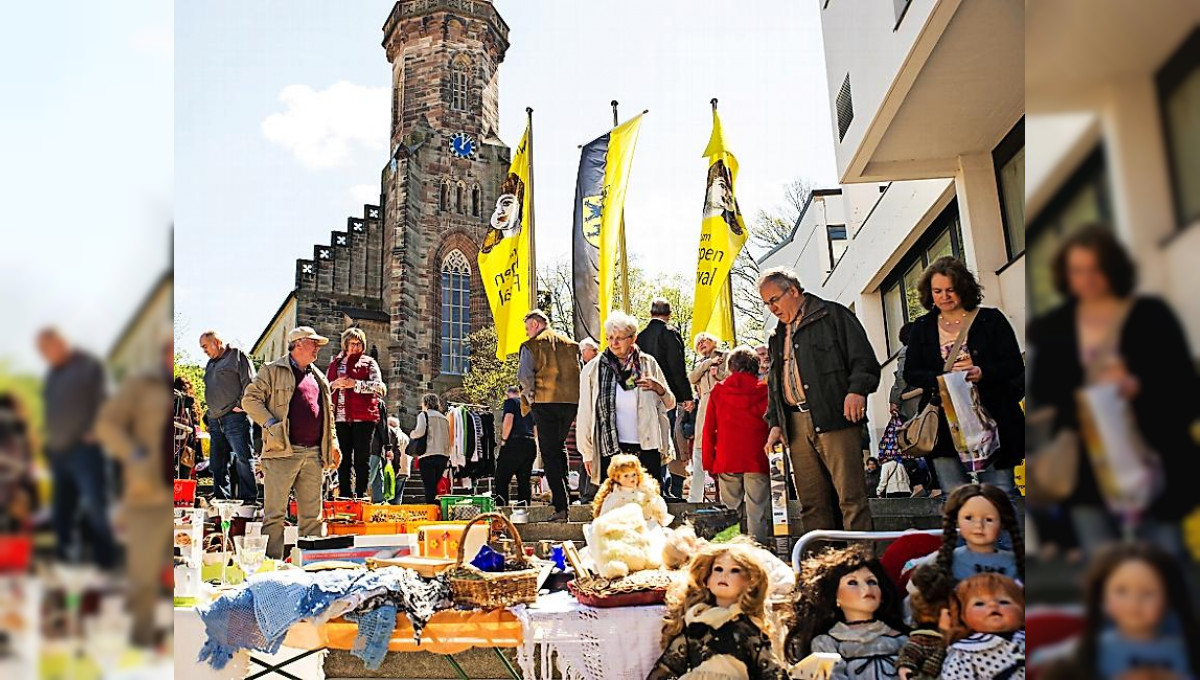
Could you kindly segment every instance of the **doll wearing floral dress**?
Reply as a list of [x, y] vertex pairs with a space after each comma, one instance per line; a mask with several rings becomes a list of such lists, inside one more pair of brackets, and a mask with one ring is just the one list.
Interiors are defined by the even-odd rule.
[[[898, 677], [897, 656], [906, 642], [907, 628], [902, 621], [899, 596], [880, 563], [860, 546], [826, 551], [805, 561], [802, 565], [792, 626], [786, 644], [789, 661], [795, 662], [790, 677], [801, 679], [827, 677], [836, 680], [889, 680]], [[810, 670], [819, 654], [831, 659], [837, 657], [830, 670], [822, 670], [815, 674]]]
[[1025, 680], [1024, 596], [1022, 587], [1010, 578], [998, 574], [980, 573], [959, 583], [950, 599], [950, 630], [947, 639], [950, 644], [943, 665], [941, 679], [946, 680]]
[[608, 477], [602, 484], [593, 501], [594, 512], [596, 517], [628, 504], [636, 504], [640, 506], [647, 522], [653, 521], [661, 527], [667, 527], [673, 519], [661, 494], [657, 482], [647, 474], [637, 456], [626, 454], [614, 455], [608, 469]]
[[786, 680], [787, 674], [771, 648], [766, 610], [766, 600], [769, 587], [767, 574], [756, 553], [747, 544], [707, 544], [689, 561], [687, 579], [677, 583], [667, 595], [667, 613], [663, 630], [664, 650], [647, 680]]

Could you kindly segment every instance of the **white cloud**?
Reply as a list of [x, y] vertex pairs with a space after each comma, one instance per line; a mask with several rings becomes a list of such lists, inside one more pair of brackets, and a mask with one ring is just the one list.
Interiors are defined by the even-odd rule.
[[355, 148], [372, 151], [386, 150], [389, 131], [389, 91], [387, 87], [370, 88], [343, 81], [317, 92], [307, 85], [290, 85], [281, 91], [279, 98], [286, 108], [284, 112], [271, 114], [262, 123], [262, 131], [268, 140], [292, 152], [298, 161], [307, 169], [323, 169], [346, 166]]
[[[353, 185], [348, 191], [354, 204], [356, 211], [360, 209], [362, 205], [366, 204], [377, 205], [379, 201], [380, 191], [379, 185], [363, 184]], [[356, 212], [350, 214], [359, 214]]]

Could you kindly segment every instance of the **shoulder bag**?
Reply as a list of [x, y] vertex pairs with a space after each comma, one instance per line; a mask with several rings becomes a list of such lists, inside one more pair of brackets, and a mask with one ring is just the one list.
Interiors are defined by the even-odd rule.
[[[902, 456], [909, 458], [922, 458], [933, 452], [938, 440], [938, 427], [941, 408], [936, 393], [919, 413], [900, 428], [897, 436], [899, 449]], [[967, 337], [970, 328], [978, 313], [977, 309], [969, 313], [943, 366], [943, 373], [950, 371]]]
[[406, 453], [413, 458], [417, 458], [426, 453], [428, 440], [429, 427], [428, 417], [426, 413], [422, 412], [418, 414], [418, 422], [423, 416], [426, 420], [426, 434], [420, 437], [411, 438], [406, 450]]

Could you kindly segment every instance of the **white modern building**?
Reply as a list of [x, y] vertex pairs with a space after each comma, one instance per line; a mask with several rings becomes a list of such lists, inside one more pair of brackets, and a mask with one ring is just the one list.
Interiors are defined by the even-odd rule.
[[1027, 130], [1032, 145], [1026, 190], [1031, 314], [1043, 310], [1057, 302], [1047, 267], [1063, 235], [1087, 222], [1098, 221], [1111, 225], [1139, 263], [1140, 290], [1166, 297], [1183, 321], [1194, 352], [1200, 357], [1200, 222], [1200, 4], [1192, 0], [1151, 0], [1133, 3], [1104, 3], [1104, 12], [1095, 12], [1091, 3], [1027, 2], [1028, 30], [1025, 52], [1031, 66], [1026, 75]]
[[985, 288], [985, 304], [1004, 310], [1023, 344], [1025, 320], [1024, 204], [1025, 8], [1018, 2], [947, 0], [872, 2], [819, 0], [840, 188], [816, 191], [797, 223], [791, 239], [763, 258], [762, 266], [789, 265], [797, 270], [807, 290], [852, 308], [863, 323], [884, 367], [881, 387], [867, 402], [874, 447], [889, 416], [887, 399], [896, 366], [899, 327], [926, 312], [919, 305], [916, 285], [926, 265], [941, 255], [953, 254], [964, 259]]

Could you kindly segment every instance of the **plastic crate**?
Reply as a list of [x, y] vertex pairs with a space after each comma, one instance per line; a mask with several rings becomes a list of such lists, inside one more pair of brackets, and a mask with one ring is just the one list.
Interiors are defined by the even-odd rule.
[[335, 522], [326, 524], [326, 535], [393, 535], [406, 533], [406, 526], [404, 522]]
[[[481, 514], [495, 511], [494, 499], [490, 496], [474, 495], [445, 495], [439, 497], [440, 507], [440, 516], [446, 520], [465, 521], [472, 519]], [[476, 509], [469, 511], [469, 516], [455, 516], [454, 506], [470, 505]]]
[[[335, 518], [357, 522], [363, 522], [365, 502], [357, 500], [335, 500], [323, 502], [323, 517], [326, 521]], [[288, 512], [291, 516], [298, 517], [298, 508], [295, 500], [290, 500]]]
[[378, 521], [407, 523], [437, 521], [442, 517], [438, 505], [409, 504], [394, 505], [388, 504], [367, 504], [364, 508], [361, 519], [367, 521]]

